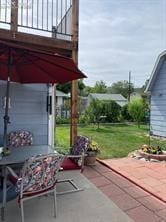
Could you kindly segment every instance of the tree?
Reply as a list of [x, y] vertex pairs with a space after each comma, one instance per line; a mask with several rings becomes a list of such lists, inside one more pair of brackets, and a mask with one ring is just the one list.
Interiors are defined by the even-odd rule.
[[123, 120], [132, 121], [133, 120], [130, 114], [129, 113], [128, 108], [128, 104], [124, 105], [121, 109], [121, 116]]
[[69, 93], [71, 90], [71, 84], [69, 81], [68, 83], [62, 84], [58, 84], [56, 85], [56, 89], [61, 91], [65, 93]]
[[[123, 81], [119, 81], [115, 83], [114, 82], [108, 90], [109, 93], [117, 94], [121, 94], [122, 95], [126, 98], [130, 97], [129, 96], [129, 82], [125, 80]], [[133, 91], [134, 93], [134, 84], [132, 83], [130, 83], [130, 95]]]
[[102, 116], [104, 112], [103, 103], [97, 99], [93, 99], [90, 104], [86, 111], [85, 115], [90, 119], [90, 122], [93, 122], [98, 124], [98, 128], [99, 128], [99, 124], [101, 119], [101, 115]]
[[84, 90], [86, 86], [85, 85], [83, 81], [84, 80], [79, 80], [78, 83], [78, 94], [81, 96], [85, 95], [84, 94]]
[[91, 86], [85, 86], [84, 91], [83, 89], [83, 94], [84, 96], [88, 96], [89, 94], [90, 92], [91, 94], [92, 88]]
[[90, 93], [106, 93], [107, 91], [107, 87], [104, 81], [100, 80], [102, 81], [97, 81], [95, 84], [95, 86], [91, 88]]
[[128, 109], [129, 113], [136, 122], [137, 122], [139, 128], [140, 126], [140, 122], [144, 120], [145, 114], [145, 110], [144, 103], [142, 99], [143, 98], [138, 98], [132, 101], [128, 104]]
[[[65, 93], [67, 93], [71, 92], [71, 82], [67, 82], [69, 83], [62, 84], [58, 84], [56, 85], [56, 89], [61, 91]], [[83, 93], [84, 88], [86, 87], [84, 83], [83, 84], [83, 80], [78, 80], [78, 95], [82, 95]]]
[[112, 101], [102, 101], [95, 99], [94, 98], [85, 112], [84, 120], [88, 120], [89, 122], [97, 123], [99, 129], [99, 125], [103, 120], [109, 122], [115, 122], [119, 121], [120, 114], [121, 108], [116, 102]]
[[109, 122], [118, 122], [119, 120], [121, 108], [115, 101], [106, 101], [103, 103], [104, 109], [104, 114], [106, 117], [106, 121]]

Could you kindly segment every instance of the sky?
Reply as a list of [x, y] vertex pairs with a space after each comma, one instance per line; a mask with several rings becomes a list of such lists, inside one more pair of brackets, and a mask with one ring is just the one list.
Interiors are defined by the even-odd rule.
[[112, 83], [123, 80], [128, 80], [129, 76], [129, 71], [131, 71], [131, 81], [135, 87], [141, 87], [150, 76], [158, 55], [163, 51], [166, 50], [166, 0], [80, 0], [79, 41], [79, 67], [83, 72], [87, 74], [88, 78], [84, 81], [86, 85], [93, 86], [98, 81], [103, 80], [107, 86], [111, 86]]

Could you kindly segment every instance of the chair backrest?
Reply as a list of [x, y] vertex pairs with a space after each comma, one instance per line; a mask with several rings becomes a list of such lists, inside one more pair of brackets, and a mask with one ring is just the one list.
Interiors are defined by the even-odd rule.
[[89, 147], [90, 143], [90, 139], [87, 137], [80, 135], [78, 136], [77, 137], [75, 143], [74, 143], [72, 148], [71, 150], [71, 154], [74, 155], [80, 155], [84, 152], [85, 154], [86, 152]]
[[61, 165], [64, 158], [63, 155], [55, 154], [49, 154], [47, 155], [43, 155], [35, 157], [33, 157], [29, 159], [25, 162], [20, 174], [20, 176], [17, 182], [17, 187], [20, 191], [20, 195], [21, 197], [25, 194], [33, 194], [40, 193], [49, 189], [54, 188], [57, 181], [56, 175], [59, 170]]
[[8, 146], [10, 147], [14, 147], [27, 146], [32, 145], [33, 140], [33, 136], [31, 132], [25, 130], [22, 130], [18, 131], [13, 131], [8, 134]]

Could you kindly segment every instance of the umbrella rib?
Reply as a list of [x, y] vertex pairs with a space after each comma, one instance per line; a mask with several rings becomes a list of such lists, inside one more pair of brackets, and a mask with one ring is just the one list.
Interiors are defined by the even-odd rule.
[[[42, 70], [45, 75], [48, 74], [50, 78], [54, 81], [54, 78], [51, 76], [50, 75], [43, 67], [41, 68], [38, 64], [34, 64], [33, 60], [32, 60], [25, 55], [26, 59], [28, 60], [37, 67], [41, 70], [41, 72]], [[43, 71], [43, 70], [44, 70], [45, 71]]]
[[[73, 71], [72, 69], [62, 66], [56, 63], [52, 62], [37, 55], [36, 54], [36, 53], [32, 51], [32, 55], [38, 59], [43, 60], [45, 62], [49, 63], [53, 65], [56, 65], [58, 67], [68, 71], [73, 72]], [[20, 54], [20, 58], [25, 56], [28, 60], [28, 56], [26, 55], [31, 55], [28, 53], [30, 52], [25, 49], [23, 53], [22, 54], [21, 56]], [[53, 55], [49, 54], [49, 56], [53, 56], [51, 57], [57, 56], [57, 55]], [[74, 71], [76, 73], [80, 73], [79, 71], [75, 70]], [[69, 60], [69, 58], [63, 57], [62, 58], [65, 59]], [[16, 51], [18, 50], [16, 48], [12, 48]], [[29, 59], [29, 61], [33, 62], [32, 61], [32, 60]], [[59, 56], [58, 54], [58, 57], [60, 57], [61, 59], [61, 56]], [[40, 53], [43, 54], [44, 56], [44, 53]]]
[[[27, 52], [27, 50], [23, 50], [25, 51], [19, 53], [19, 57], [17, 58], [17, 62], [15, 59], [15, 65], [17, 64], [21, 64], [22, 58], [23, 58], [27, 57], [25, 58], [30, 61], [30, 63], [34, 64], [33, 60], [29, 59], [30, 58], [26, 56]], [[35, 64], [35, 66], [36, 66], [41, 70], [43, 71], [43, 69], [45, 73], [46, 72], [48, 75], [49, 73], [47, 71], [40, 67], [39, 65]], [[22, 82], [22, 79], [20, 74], [19, 77], [19, 82]], [[15, 48], [13, 48], [13, 52], [14, 50], [17, 54], [17, 49]], [[50, 75], [49, 75], [52, 80], [54, 80]], [[17, 70], [17, 66], [14, 67], [16, 67]]]
[[[26, 52], [25, 51], [21, 52], [18, 53], [18, 52], [16, 48], [11, 48], [13, 52], [17, 53], [17, 55], [18, 55], [20, 56], [16, 58], [18, 59], [14, 60], [13, 66], [14, 66], [16, 70], [18, 70], [17, 65], [18, 64], [20, 63], [22, 58], [24, 58], [24, 56]], [[20, 83], [21, 83], [21, 78], [22, 80], [21, 75], [17, 75], [18, 78]], [[13, 57], [14, 59], [14, 55], [13, 53]]]
[[[0, 43], [1, 43], [6, 46], [6, 44], [8, 48], [9, 46], [16, 51], [19, 50], [24, 50], [25, 53], [29, 54], [30, 51], [32, 55], [36, 56], [36, 58], [40, 58], [40, 59], [53, 65], [55, 65], [60, 68], [66, 70], [70, 72], [74, 72], [80, 74], [82, 74], [85, 78], [85, 76], [77, 67], [74, 63], [72, 59], [70, 58], [68, 58], [64, 56], [53, 54], [47, 52], [39, 51], [33, 49], [27, 48], [22, 46], [22, 47], [18, 45], [14, 45], [14, 43], [8, 43], [8, 44], [2, 41], [0, 41]], [[41, 55], [47, 55], [53, 57], [53, 56], [61, 58], [65, 60], [71, 60], [75, 66], [71, 69], [67, 67], [65, 67], [56, 63], [52, 62], [37, 55], [36, 55], [37, 53]]]
[[[58, 67], [71, 72], [80, 73], [79, 71], [75, 70], [74, 71], [69, 68], [62, 66], [56, 63], [50, 61], [46, 59], [40, 57], [40, 56], [34, 55], [34, 53], [32, 54], [35, 56], [36, 56], [36, 58], [40, 59], [53, 65], [56, 65]], [[52, 56], [53, 56], [53, 55], [52, 54]], [[71, 61], [72, 61], [72, 60], [71, 59]], [[74, 62], [73, 61], [73, 63], [74, 63]]]

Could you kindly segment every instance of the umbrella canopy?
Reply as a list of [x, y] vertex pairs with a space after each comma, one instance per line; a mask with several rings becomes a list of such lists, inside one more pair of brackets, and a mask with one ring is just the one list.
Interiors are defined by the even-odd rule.
[[0, 40], [0, 80], [7, 80], [6, 95], [6, 103], [4, 121], [4, 146], [6, 149], [7, 143], [7, 127], [10, 122], [10, 119], [8, 113], [8, 105], [9, 97], [10, 81], [14, 82], [23, 83], [65, 83], [74, 80], [87, 77], [77, 68], [72, 59], [55, 54], [53, 54], [37, 50], [32, 49], [27, 47], [21, 46], [15, 43], [11, 43]]
[[[25, 83], [63, 83], [78, 79], [87, 77], [77, 68], [72, 59], [58, 55], [36, 50], [21, 46], [15, 43], [11, 43], [2, 41], [0, 41], [0, 80], [7, 80], [10, 76], [10, 81], [14, 82]], [[10, 73], [9, 71], [10, 68]]]

